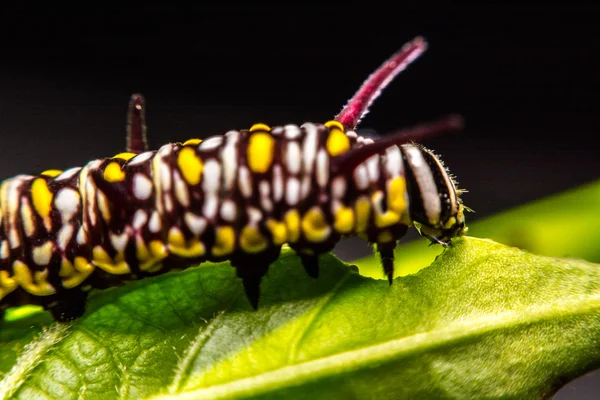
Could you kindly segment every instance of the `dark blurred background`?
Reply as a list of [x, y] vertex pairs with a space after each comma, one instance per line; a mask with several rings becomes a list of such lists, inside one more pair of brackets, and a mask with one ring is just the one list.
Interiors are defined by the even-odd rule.
[[[335, 115], [373, 69], [407, 41], [420, 34], [431, 44], [424, 56], [402, 73], [377, 101], [361, 126], [381, 134], [456, 111], [466, 118], [466, 131], [423, 143], [440, 154], [464, 188], [470, 189], [464, 201], [478, 213], [468, 216], [473, 220], [600, 178], [597, 143], [600, 72], [600, 6], [511, 6], [393, 7], [367, 8], [364, 4], [304, 6], [140, 6], [128, 9], [50, 8], [31, 7], [25, 10], [4, 6], [0, 16], [0, 179], [17, 174], [80, 165], [96, 157], [110, 156], [124, 149], [126, 105], [132, 92], [145, 94], [151, 148], [192, 137], [204, 137], [265, 122], [271, 125], [309, 121], [324, 122]], [[598, 379], [598, 373], [577, 384], [566, 385], [558, 399], [600, 399], [600, 387], [586, 384]], [[340, 249], [346, 258], [363, 254], [367, 247]]]

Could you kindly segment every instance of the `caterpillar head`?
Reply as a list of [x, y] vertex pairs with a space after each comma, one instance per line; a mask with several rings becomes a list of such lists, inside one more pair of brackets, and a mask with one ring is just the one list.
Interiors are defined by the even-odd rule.
[[[402, 223], [413, 223], [423, 236], [436, 243], [447, 244], [453, 238], [466, 233], [464, 213], [465, 209], [462, 203], [461, 196], [462, 191], [457, 189], [455, 183], [442, 162], [434, 153], [420, 145], [412, 143], [413, 139], [432, 136], [445, 132], [460, 129], [463, 121], [460, 117], [453, 115], [432, 123], [419, 125], [379, 139], [370, 144], [354, 148], [336, 157], [332, 164], [334, 174], [353, 170], [372, 156], [385, 154], [389, 149], [400, 149], [401, 158], [388, 156], [384, 158], [385, 169], [404, 175], [385, 186], [386, 196], [391, 203], [393, 211], [400, 213], [406, 202], [408, 206], [407, 215], [410, 221], [403, 220]], [[399, 200], [398, 207], [392, 206]]]
[[408, 193], [411, 200], [410, 207], [410, 216], [420, 233], [435, 243], [446, 244], [456, 237], [463, 235], [466, 231], [464, 213], [465, 209], [461, 199], [462, 191], [457, 189], [454, 181], [441, 160], [431, 151], [419, 145], [413, 144], [402, 145]]

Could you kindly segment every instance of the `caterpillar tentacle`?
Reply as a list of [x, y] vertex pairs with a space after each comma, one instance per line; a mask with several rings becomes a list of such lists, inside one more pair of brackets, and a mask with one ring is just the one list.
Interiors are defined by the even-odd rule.
[[145, 119], [145, 102], [144, 97], [140, 94], [133, 94], [130, 99], [128, 110], [127, 123], [126, 152], [140, 153], [148, 150], [147, 133], [147, 129]]
[[339, 122], [348, 130], [356, 129], [360, 121], [368, 112], [370, 107], [375, 100], [392, 80], [410, 64], [426, 51], [428, 45], [423, 37], [417, 37], [405, 45], [388, 59], [374, 72], [369, 77], [363, 84], [342, 110], [334, 119]]
[[427, 149], [408, 142], [459, 128], [460, 120], [454, 116], [372, 141], [355, 134], [354, 127], [378, 93], [403, 67], [389, 63], [408, 63], [424, 50], [424, 41], [417, 39], [405, 47], [367, 81], [339, 116], [330, 122], [270, 127], [260, 122], [245, 130], [233, 130], [219, 136], [166, 144], [154, 151], [147, 151], [144, 99], [139, 94], [131, 97], [127, 121], [127, 152], [63, 171], [48, 170], [38, 175], [21, 175], [5, 180], [0, 189], [0, 310], [23, 304], [39, 304], [49, 309], [60, 322], [81, 316], [86, 292], [205, 262], [228, 260], [235, 267], [252, 308], [258, 308], [261, 280], [286, 243], [297, 252], [309, 277], [319, 277], [318, 255], [331, 251], [342, 237], [357, 235], [376, 245], [385, 275], [391, 284], [394, 274], [394, 247], [412, 224], [433, 242], [446, 243], [466, 230], [460, 193], [440, 160]]
[[422, 124], [411, 128], [405, 129], [377, 140], [373, 142], [370, 146], [362, 146], [345, 153], [341, 154], [333, 160], [333, 168], [335, 172], [339, 171], [352, 170], [372, 156], [382, 152], [388, 148], [393, 146], [415, 141], [425, 137], [430, 138], [440, 134], [462, 129], [463, 121], [461, 117], [457, 115], [451, 115], [432, 123]]

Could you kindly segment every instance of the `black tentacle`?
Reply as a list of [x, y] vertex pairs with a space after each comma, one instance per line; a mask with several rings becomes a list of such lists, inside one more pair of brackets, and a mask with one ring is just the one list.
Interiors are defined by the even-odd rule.
[[128, 110], [127, 126], [126, 149], [128, 152], [137, 153], [141, 153], [148, 150], [147, 135], [147, 129], [145, 119], [145, 98], [140, 94], [132, 94]]

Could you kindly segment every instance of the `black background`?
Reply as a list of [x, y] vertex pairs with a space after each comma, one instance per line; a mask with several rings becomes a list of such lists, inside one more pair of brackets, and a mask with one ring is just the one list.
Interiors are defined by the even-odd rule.
[[[270, 125], [310, 121], [324, 122], [333, 117], [369, 74], [407, 41], [420, 34], [430, 42], [429, 50], [395, 80], [376, 102], [361, 126], [382, 133], [454, 112], [464, 115], [467, 128], [461, 133], [433, 139], [423, 143], [440, 154], [464, 188], [469, 190], [464, 202], [476, 210], [475, 219], [600, 178], [598, 158], [600, 59], [600, 8], [591, 6], [523, 6], [369, 7], [357, 5], [143, 6], [127, 9], [96, 9], [85, 6], [61, 9], [32, 7], [21, 11], [5, 7], [0, 15], [0, 178], [52, 168], [63, 169], [124, 150], [125, 114], [129, 96], [136, 91], [145, 94], [151, 147], [156, 148], [165, 143], [218, 134], [262, 121]], [[564, 398], [598, 398], [593, 386], [569, 385]]]

